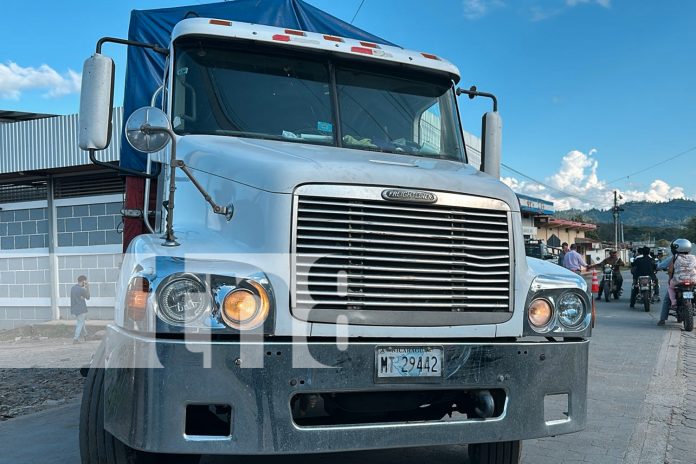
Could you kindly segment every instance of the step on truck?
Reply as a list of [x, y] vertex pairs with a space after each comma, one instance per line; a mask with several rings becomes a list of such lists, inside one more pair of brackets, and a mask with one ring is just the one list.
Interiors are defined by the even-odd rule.
[[108, 38], [100, 40], [96, 53], [85, 62], [80, 107], [79, 145], [95, 160], [111, 139], [114, 63], [101, 49], [114, 42], [166, 57], [165, 71], [151, 105], [133, 112], [125, 123], [125, 136], [133, 148], [148, 154], [148, 170], [124, 173], [145, 178], [146, 200], [138, 212], [150, 231], [130, 240], [119, 277], [114, 319], [88, 372], [81, 411], [80, 446], [83, 463], [197, 461], [201, 455], [275, 455], [466, 444], [471, 463], [519, 463], [522, 440], [576, 432], [585, 426], [589, 339], [593, 314], [586, 283], [579, 276], [544, 261], [526, 257], [517, 196], [499, 178], [502, 124], [496, 106], [483, 116], [481, 169], [469, 164], [459, 116], [458, 96], [495, 97], [472, 88], [459, 89], [460, 70], [441, 56], [330, 34], [195, 16], [175, 23], [167, 46]]

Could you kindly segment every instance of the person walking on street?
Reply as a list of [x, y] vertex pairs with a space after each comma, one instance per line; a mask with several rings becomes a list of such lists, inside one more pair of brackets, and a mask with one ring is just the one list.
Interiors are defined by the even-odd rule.
[[565, 254], [563, 265], [566, 268], [574, 272], [579, 274], [583, 269], [588, 267], [588, 265], [585, 261], [583, 257], [576, 251], [577, 245], [575, 244], [571, 244], [569, 252]]
[[564, 266], [564, 259], [569, 250], [569, 247], [567, 242], [563, 242], [561, 250], [559, 254], [558, 263], [560, 266]]
[[72, 287], [70, 292], [71, 308], [71, 314], [76, 315], [76, 324], [73, 343], [79, 343], [81, 336], [84, 340], [88, 335], [85, 325], [86, 316], [88, 311], [87, 309], [86, 300], [90, 300], [89, 286], [87, 277], [83, 275], [80, 275], [77, 280], [77, 284]]

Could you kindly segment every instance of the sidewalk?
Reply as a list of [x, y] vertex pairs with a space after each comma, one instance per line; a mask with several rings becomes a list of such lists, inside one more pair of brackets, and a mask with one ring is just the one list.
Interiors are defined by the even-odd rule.
[[[68, 320], [48, 321], [36, 324], [24, 326], [13, 329], [0, 331], [0, 341], [17, 341], [21, 339], [35, 339], [58, 338], [72, 338], [74, 334], [76, 321], [75, 319]], [[91, 337], [105, 330], [107, 325], [113, 322], [109, 320], [86, 320], [86, 327]]]

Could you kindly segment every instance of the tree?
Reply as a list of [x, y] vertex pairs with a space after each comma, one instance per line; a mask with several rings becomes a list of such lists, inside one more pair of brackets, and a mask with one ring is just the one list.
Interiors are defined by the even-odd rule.
[[686, 238], [693, 242], [696, 242], [696, 216], [695, 216], [688, 219], [685, 224], [684, 234]]

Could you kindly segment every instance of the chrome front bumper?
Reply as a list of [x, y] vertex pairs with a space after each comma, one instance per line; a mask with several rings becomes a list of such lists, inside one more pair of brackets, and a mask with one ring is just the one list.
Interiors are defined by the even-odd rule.
[[[246, 367], [247, 346], [240, 351], [240, 342], [206, 342], [207, 355], [200, 355], [199, 345], [176, 341], [142, 337], [111, 326], [106, 335], [105, 428], [129, 446], [146, 451], [205, 454], [292, 454], [516, 440], [570, 433], [584, 428], [586, 420], [588, 341], [504, 343], [454, 343], [431, 340], [403, 343], [391, 341], [350, 343], [343, 352], [333, 343], [266, 342], [258, 346], [255, 362], [262, 361], [264, 368]], [[454, 389], [504, 389], [507, 398], [504, 411], [499, 418], [417, 422], [402, 422], [383, 424], [300, 427], [293, 422], [289, 399], [300, 393], [399, 391]], [[375, 348], [385, 346], [441, 346], [445, 349], [443, 378], [433, 383], [375, 381]], [[232, 407], [231, 434], [225, 437], [189, 436], [185, 433], [185, 407], [192, 404], [226, 404]], [[568, 394], [568, 417], [561, 420], [545, 421], [544, 397], [555, 394]], [[122, 362], [154, 355], [164, 368], [128, 368]], [[329, 367], [308, 367], [306, 356], [298, 353], [311, 353], [312, 359]]]

